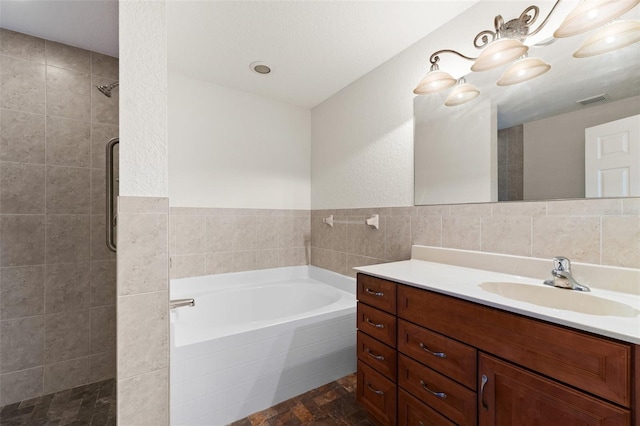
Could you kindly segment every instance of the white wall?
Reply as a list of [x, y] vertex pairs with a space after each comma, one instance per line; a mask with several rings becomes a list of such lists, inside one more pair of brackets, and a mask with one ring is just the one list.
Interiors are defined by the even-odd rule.
[[195, 79], [175, 72], [169, 72], [169, 193], [171, 206], [194, 207], [292, 209], [310, 209], [310, 110]]
[[623, 100], [597, 105], [524, 124], [524, 181], [523, 194], [525, 200], [575, 198], [585, 197], [585, 128], [590, 127], [634, 115], [640, 112], [640, 96], [634, 96]]

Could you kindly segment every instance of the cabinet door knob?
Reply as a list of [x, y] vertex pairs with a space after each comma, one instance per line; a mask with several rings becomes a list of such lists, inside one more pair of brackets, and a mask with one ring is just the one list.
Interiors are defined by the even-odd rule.
[[367, 387], [373, 392], [376, 394], [380, 395], [384, 395], [384, 392], [376, 389], [371, 386], [370, 382], [366, 382]]
[[422, 387], [424, 389], [433, 395], [437, 397], [442, 399], [446, 399], [447, 398], [447, 394], [443, 392], [437, 392], [432, 390], [427, 387], [426, 383], [422, 380], [420, 380], [420, 384]]
[[377, 328], [382, 329], [384, 328], [384, 324], [375, 323], [370, 320], [369, 318], [365, 318], [365, 321], [372, 326]]
[[487, 384], [488, 380], [487, 376], [486, 375], [482, 375], [481, 380], [481, 391], [480, 389], [481, 397], [481, 403], [484, 410], [488, 410], [489, 408], [488, 404], [486, 402], [484, 397], [484, 393], [485, 385]]
[[447, 357], [446, 353], [442, 352], [436, 352], [432, 351], [425, 346], [424, 344], [420, 342], [419, 345], [420, 349], [421, 348], [428, 353], [437, 357], [443, 358], [447, 358]]
[[382, 361], [385, 359], [384, 356], [375, 354], [372, 352], [371, 352], [369, 348], [365, 348], [365, 352], [375, 359], [378, 360]]
[[383, 297], [384, 295], [384, 293], [382, 292], [377, 292], [372, 290], [368, 288], [366, 288], [365, 291], [367, 293], [374, 296], [379, 297]]

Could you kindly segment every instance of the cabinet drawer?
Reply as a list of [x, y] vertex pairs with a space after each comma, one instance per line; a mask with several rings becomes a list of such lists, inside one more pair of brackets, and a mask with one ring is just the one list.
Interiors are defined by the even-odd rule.
[[397, 363], [397, 357], [395, 349], [388, 346], [371, 337], [360, 331], [357, 332], [357, 357], [390, 379], [396, 381]]
[[357, 299], [365, 303], [392, 314], [396, 314], [396, 290], [397, 284], [378, 278], [359, 273], [357, 276]]
[[479, 364], [479, 380], [486, 382], [479, 394], [480, 411], [479, 416], [479, 425], [484, 426], [497, 425], [536, 424], [548, 426], [582, 425], [587, 426], [628, 426], [632, 423], [629, 411], [586, 394], [487, 355], [481, 353]]
[[357, 400], [367, 411], [372, 416], [383, 425], [396, 425], [396, 410], [397, 406], [396, 393], [396, 385], [391, 381], [370, 367], [366, 364], [359, 360], [357, 364]]
[[398, 426], [457, 426], [452, 422], [402, 389], [398, 389]]
[[366, 305], [362, 303], [358, 303], [357, 312], [357, 328], [369, 335], [394, 348], [396, 347], [396, 317], [372, 307]]
[[505, 359], [624, 406], [631, 407], [631, 346], [560, 326], [551, 324], [429, 291], [398, 284], [398, 309], [400, 317]]
[[436, 333], [403, 320], [398, 320], [398, 336], [397, 343], [399, 351], [472, 389], [476, 390], [477, 354], [475, 348], [466, 345]]
[[431, 407], [459, 425], [476, 425], [476, 393], [429, 368], [424, 366], [400, 353], [398, 365], [398, 385], [407, 390]]

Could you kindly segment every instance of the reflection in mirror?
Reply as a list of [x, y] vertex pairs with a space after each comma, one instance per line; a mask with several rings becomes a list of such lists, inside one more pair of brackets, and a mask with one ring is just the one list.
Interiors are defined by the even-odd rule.
[[[444, 107], [447, 92], [415, 97], [414, 105], [415, 205], [433, 204], [576, 198], [585, 198], [585, 129], [605, 123], [640, 114], [640, 42], [603, 55], [577, 59], [571, 56], [592, 32], [579, 36], [554, 40], [548, 47], [530, 47], [529, 54], [551, 64], [551, 69], [541, 77], [519, 84], [502, 87], [496, 85], [506, 66], [486, 72], [468, 74], [465, 79], [479, 88], [481, 95], [470, 103], [455, 107]], [[640, 14], [637, 7], [620, 19], [637, 19]], [[614, 196], [630, 195], [623, 192]]]

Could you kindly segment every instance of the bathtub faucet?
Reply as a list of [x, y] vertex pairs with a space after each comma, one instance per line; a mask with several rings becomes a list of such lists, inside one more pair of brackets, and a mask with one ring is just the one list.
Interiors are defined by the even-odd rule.
[[192, 298], [188, 298], [184, 299], [180, 299], [172, 300], [170, 302], [170, 309], [174, 309], [176, 308], [188, 306], [191, 307], [195, 306], [195, 300]]

